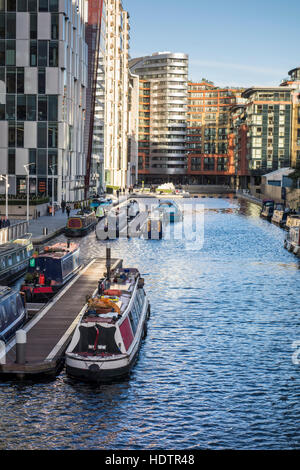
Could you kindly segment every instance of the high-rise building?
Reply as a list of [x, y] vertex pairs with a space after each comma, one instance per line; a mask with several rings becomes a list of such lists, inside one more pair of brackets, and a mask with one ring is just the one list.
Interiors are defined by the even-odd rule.
[[239, 103], [233, 106], [230, 110], [230, 120], [231, 124], [228, 142], [228, 148], [229, 158], [233, 159], [235, 168], [235, 188], [248, 189], [249, 179], [250, 181], [249, 165], [247, 144], [248, 140], [247, 139], [248, 127], [246, 123], [246, 104]]
[[290, 70], [288, 73], [290, 77], [282, 82], [281, 86], [289, 86], [293, 89], [292, 94], [292, 111], [291, 134], [291, 166], [294, 168], [300, 164], [300, 67]]
[[128, 162], [127, 183], [127, 187], [136, 184], [138, 181], [138, 144], [139, 122], [139, 77], [131, 73], [129, 75], [129, 85], [128, 108], [128, 114], [129, 112], [128, 121]]
[[180, 53], [160, 52], [148, 56], [132, 59], [130, 63], [130, 68], [133, 73], [139, 75], [140, 79], [139, 131], [139, 181], [147, 183], [162, 183], [167, 181], [178, 182], [183, 182], [187, 174], [186, 137], [187, 93], [188, 65], [188, 55]]
[[254, 184], [260, 184], [260, 177], [267, 173], [281, 168], [290, 166], [291, 142], [292, 92], [292, 88], [288, 86], [280, 86], [278, 87], [253, 87], [246, 90], [242, 93], [242, 97], [247, 99], [246, 112], [246, 123], [248, 127], [248, 139], [247, 143], [248, 151], [247, 157], [249, 161], [249, 168], [251, 176], [255, 178]]
[[104, 188], [104, 130], [105, 108], [105, 68], [106, 46], [106, 0], [88, 0], [88, 20], [86, 26], [86, 40], [88, 47], [88, 84], [86, 98], [85, 138], [86, 172], [85, 184], [86, 186], [86, 196], [93, 193], [101, 193]]
[[188, 116], [187, 139], [188, 163], [189, 182], [201, 184], [234, 184], [235, 167], [234, 162], [234, 156], [229, 147], [231, 147], [230, 136], [230, 109], [236, 102], [241, 93], [241, 89], [221, 88], [214, 85], [213, 82], [204, 79], [199, 83], [189, 82], [188, 87]]
[[104, 154], [105, 182], [107, 186], [121, 187], [123, 188], [127, 185], [128, 155], [128, 115], [129, 75], [129, 71], [128, 67], [130, 30], [129, 21], [129, 14], [123, 8], [121, 1], [110, 0], [106, 0], [106, 51], [105, 78], [105, 107]]
[[30, 174], [30, 193], [40, 195], [52, 195], [52, 179], [54, 179], [54, 199], [59, 201], [63, 198], [70, 201], [83, 199], [85, 164], [83, 142], [85, 103], [85, 93], [87, 78], [87, 50], [85, 42], [85, 0], [67, 0], [63, 2], [56, 0], [0, 0], [0, 173], [9, 175], [9, 193], [14, 194], [26, 192], [26, 181], [27, 169]]

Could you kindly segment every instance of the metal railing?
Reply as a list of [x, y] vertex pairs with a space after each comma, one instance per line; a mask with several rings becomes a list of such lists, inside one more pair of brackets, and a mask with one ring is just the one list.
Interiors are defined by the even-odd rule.
[[29, 222], [28, 221], [24, 221], [19, 223], [18, 223], [11, 225], [11, 226], [0, 229], [0, 244], [2, 244], [13, 240], [24, 236], [24, 235], [28, 233]]

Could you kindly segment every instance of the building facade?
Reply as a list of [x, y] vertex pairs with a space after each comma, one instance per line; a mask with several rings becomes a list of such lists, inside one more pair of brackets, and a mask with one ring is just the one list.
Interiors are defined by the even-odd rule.
[[253, 87], [248, 89], [243, 92], [242, 97], [247, 98], [246, 113], [246, 122], [248, 129], [247, 142], [249, 166], [250, 173], [253, 178], [252, 185], [258, 185], [261, 181], [261, 176], [267, 173], [290, 165], [291, 143], [292, 95], [292, 89], [287, 86], [280, 86], [278, 87]]
[[189, 82], [188, 89], [188, 109], [187, 132], [188, 174], [190, 175], [189, 182], [199, 184], [223, 184], [234, 185], [235, 168], [230, 129], [230, 109], [236, 102], [241, 93], [240, 89], [221, 88], [217, 87], [210, 81], [204, 80], [198, 83]]
[[122, 1], [106, 0], [106, 51], [105, 78], [105, 118], [104, 141], [104, 159], [105, 181], [106, 186], [111, 186], [124, 188], [127, 184], [128, 158], [128, 121], [129, 71], [128, 66], [130, 33], [129, 14], [122, 8]]
[[54, 179], [54, 199], [59, 201], [63, 198], [70, 201], [83, 199], [85, 170], [84, 137], [85, 100], [87, 79], [87, 50], [85, 39], [86, 2], [82, 0], [38, 0], [0, 0], [0, 173], [9, 176], [9, 193], [14, 194], [26, 193], [26, 174], [30, 173], [29, 187], [31, 195], [52, 196], [52, 179]]
[[158, 184], [168, 181], [176, 183], [183, 183], [187, 176], [186, 135], [187, 95], [188, 63], [188, 55], [179, 53], [159, 52], [149, 56], [133, 59], [130, 63], [131, 72], [140, 76], [139, 129], [139, 182]]

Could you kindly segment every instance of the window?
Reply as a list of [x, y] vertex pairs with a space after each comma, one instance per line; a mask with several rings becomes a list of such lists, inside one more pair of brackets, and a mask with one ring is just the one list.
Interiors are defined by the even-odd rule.
[[17, 8], [19, 12], [26, 12], [27, 10], [27, 0], [17, 0], [17, 7], [19, 8]]
[[31, 40], [30, 43], [30, 66], [36, 67], [37, 65], [37, 41], [35, 40]]
[[48, 121], [58, 121], [58, 97], [55, 95], [49, 95], [48, 98]]
[[16, 0], [7, 0], [7, 11], [16, 11]]
[[24, 68], [19, 67], [18, 69], [17, 67], [17, 93], [24, 94]]
[[0, 66], [4, 66], [5, 64], [5, 42], [4, 40], [0, 40]]
[[5, 39], [6, 30], [5, 25], [5, 15], [6, 14], [2, 13], [0, 15], [0, 39]]
[[26, 96], [27, 104], [27, 120], [30, 121], [36, 121], [36, 95], [28, 95]]
[[39, 11], [42, 12], [47, 12], [48, 10], [48, 0], [39, 0]]
[[38, 71], [38, 93], [41, 94], [45, 94], [46, 79], [46, 75], [45, 68], [39, 68]]
[[43, 122], [38, 122], [37, 125], [37, 144], [38, 148], [47, 148], [47, 123]]
[[37, 0], [28, 0], [28, 11], [31, 12], [36, 12], [37, 10]]
[[48, 147], [51, 148], [57, 148], [58, 146], [58, 128], [57, 123], [49, 123], [48, 128]]
[[29, 149], [29, 163], [31, 163], [33, 164], [29, 166], [29, 171], [30, 175], [35, 175], [36, 173], [36, 149]]
[[17, 119], [22, 121], [26, 120], [26, 96], [24, 95], [17, 95]]
[[24, 123], [22, 122], [17, 122], [16, 125], [17, 137], [17, 147], [24, 147]]
[[8, 149], [8, 174], [12, 174], [15, 175], [15, 150], [13, 149]]
[[58, 35], [59, 35], [59, 15], [57, 14], [51, 14], [51, 39], [57, 40], [59, 39]]
[[38, 96], [38, 120], [41, 121], [47, 121], [47, 96], [43, 96], [42, 94], [42, 96]]
[[16, 14], [14, 13], [7, 13], [6, 16], [6, 39], [16, 39]]
[[204, 170], [213, 171], [214, 169], [214, 163], [215, 159], [212, 157], [208, 157], [204, 158]]
[[53, 171], [53, 175], [57, 175], [57, 150], [48, 149], [48, 174], [52, 174], [52, 170]]
[[6, 43], [6, 65], [15, 65], [16, 55], [16, 41], [14, 40], [7, 40]]
[[58, 41], [50, 41], [49, 44], [49, 67], [58, 67]]
[[46, 149], [39, 149], [37, 155], [37, 173], [40, 177], [41, 176], [47, 175], [47, 153]]
[[9, 93], [16, 93], [16, 69], [14, 68], [7, 67], [6, 76], [6, 92]]
[[37, 39], [37, 14], [30, 14], [30, 39]]
[[58, 0], [49, 0], [49, 11], [52, 12], [58, 12]]
[[47, 41], [43, 40], [39, 40], [38, 43], [38, 66], [47, 66]]
[[14, 120], [16, 119], [15, 106], [15, 95], [6, 95], [6, 119], [9, 120]]

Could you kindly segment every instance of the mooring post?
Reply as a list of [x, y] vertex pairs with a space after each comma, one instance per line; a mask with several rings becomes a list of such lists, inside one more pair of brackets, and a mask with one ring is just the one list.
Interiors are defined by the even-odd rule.
[[27, 338], [26, 331], [21, 329], [16, 332], [16, 363], [22, 365], [26, 364], [26, 346]]
[[6, 349], [5, 342], [1, 340], [0, 341], [0, 364], [5, 365], [6, 363]]

